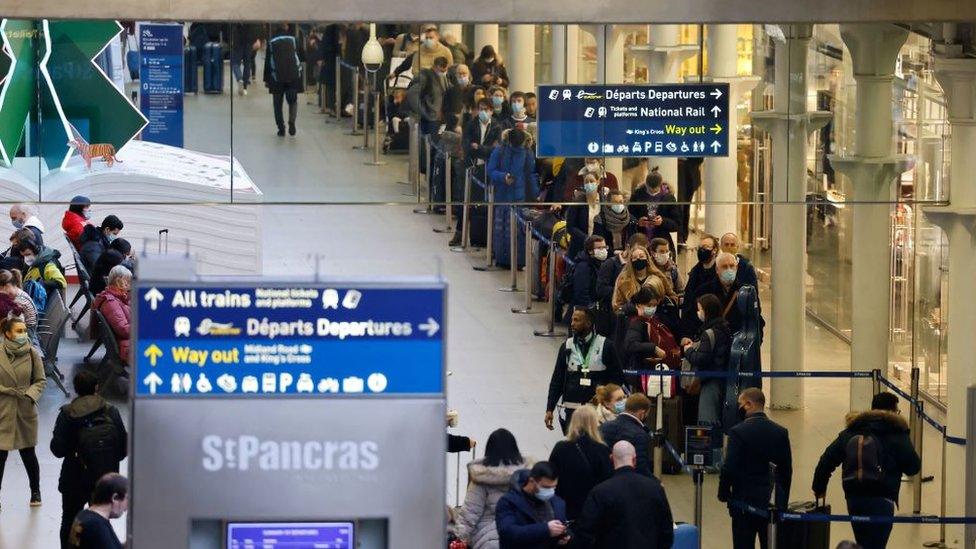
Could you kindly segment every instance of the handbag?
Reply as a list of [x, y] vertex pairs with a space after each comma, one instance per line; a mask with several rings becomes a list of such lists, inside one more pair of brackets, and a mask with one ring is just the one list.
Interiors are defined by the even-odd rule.
[[[685, 393], [692, 396], [700, 394], [701, 390], [701, 381], [699, 377], [682, 376], [681, 381], [681, 386]], [[681, 365], [681, 372], [687, 372], [695, 371], [692, 365], [686, 358], [682, 358]], [[712, 349], [715, 345], [715, 337], [710, 328], [702, 334], [709, 339]]]

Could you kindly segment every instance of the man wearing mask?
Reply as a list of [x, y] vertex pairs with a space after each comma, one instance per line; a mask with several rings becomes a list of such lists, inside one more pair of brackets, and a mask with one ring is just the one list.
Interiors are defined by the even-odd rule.
[[[495, 120], [493, 116], [493, 109], [490, 101], [486, 98], [480, 100], [477, 105], [477, 115], [470, 120], [464, 129], [463, 138], [467, 166], [484, 166], [488, 159], [492, 149], [498, 144], [501, 134], [501, 127]], [[483, 179], [481, 172], [478, 179]]]
[[33, 233], [34, 239], [38, 244], [43, 245], [43, 240], [44, 226], [37, 216], [35, 210], [31, 207], [20, 203], [12, 205], [9, 211], [12, 226], [18, 230], [26, 227]]
[[578, 307], [573, 310], [571, 321], [572, 335], [560, 346], [550, 382], [544, 422], [548, 430], [553, 430], [554, 411], [561, 398], [566, 417], [559, 419], [564, 435], [574, 410], [592, 401], [597, 387], [609, 383], [622, 384], [624, 380], [618, 357], [612, 341], [594, 332], [594, 314], [592, 309]]
[[608, 259], [608, 249], [605, 239], [598, 235], [593, 235], [586, 238], [583, 248], [575, 259], [576, 265], [573, 271], [573, 278], [572, 285], [573, 293], [571, 305], [575, 308], [588, 308], [598, 304], [596, 289], [597, 279], [601, 264]]
[[639, 393], [633, 393], [627, 399], [624, 406], [624, 411], [613, 420], [600, 425], [600, 433], [606, 444], [612, 447], [621, 441], [628, 441], [636, 450], [636, 457], [635, 470], [640, 474], [651, 477], [653, 476], [650, 457], [650, 448], [652, 440], [649, 430], [645, 423], [651, 408], [651, 402], [646, 395]]
[[[448, 63], [445, 67], [455, 64], [452, 50], [440, 42], [437, 26], [432, 24], [426, 24], [423, 28], [418, 47], [412, 56], [406, 58], [394, 71], [396, 76], [410, 69], [416, 75], [424, 70], [433, 68], [438, 58], [444, 57]], [[458, 63], [464, 63], [462, 58]]]
[[763, 549], [767, 547], [767, 535], [768, 519], [751, 514], [736, 504], [743, 503], [765, 510], [768, 506], [773, 488], [770, 482], [769, 463], [776, 464], [776, 482], [775, 505], [780, 509], [785, 509], [789, 498], [792, 473], [792, 458], [788, 430], [769, 419], [764, 412], [765, 396], [759, 388], [748, 388], [738, 396], [738, 415], [741, 422], [728, 430], [728, 442], [725, 461], [720, 472], [718, 500], [728, 504], [732, 523], [733, 549], [754, 549], [757, 536]]
[[69, 538], [69, 547], [81, 549], [121, 549], [123, 545], [113, 530], [110, 520], [122, 517], [128, 511], [128, 480], [118, 473], [110, 473], [103, 476], [95, 486], [89, 508], [80, 511], [71, 527]]
[[[738, 280], [738, 259], [734, 255], [724, 252], [719, 252], [715, 261], [715, 269], [717, 277], [701, 287], [696, 295], [714, 294], [721, 303], [723, 315], [726, 319], [733, 334], [739, 331], [742, 326], [742, 318], [736, 302], [739, 289], [743, 286]], [[761, 316], [761, 306], [757, 303], [759, 307]]]
[[564, 501], [555, 494], [558, 478], [553, 468], [547, 461], [538, 462], [529, 470], [522, 469], [513, 474], [509, 492], [502, 496], [496, 505], [495, 520], [501, 549], [544, 549], [556, 546], [568, 545], [571, 540], [566, 527], [566, 506]]
[[562, 200], [568, 202], [575, 201], [575, 195], [576, 191], [583, 191], [583, 185], [587, 175], [592, 174], [597, 177], [598, 187], [601, 194], [606, 194], [612, 190], [619, 190], [618, 181], [615, 175], [606, 171], [600, 158], [593, 157], [585, 158], [583, 167], [575, 174], [569, 177], [567, 183], [562, 191]]
[[695, 335], [700, 324], [696, 312], [696, 307], [697, 298], [705, 293], [700, 290], [718, 278], [715, 269], [715, 258], [718, 251], [718, 243], [715, 237], [705, 233], [700, 239], [697, 255], [698, 261], [688, 274], [688, 278], [686, 283], [681, 318], [681, 334]]
[[638, 221], [638, 225], [645, 230], [649, 239], [661, 238], [667, 241], [670, 250], [676, 257], [676, 249], [671, 234], [678, 231], [679, 225], [679, 212], [674, 195], [665, 187], [663, 178], [656, 166], [648, 174], [643, 185], [634, 190], [630, 200], [630, 212]]
[[90, 273], [94, 267], [99, 257], [118, 236], [124, 226], [120, 219], [114, 215], [109, 215], [104, 218], [99, 228], [92, 225], [87, 226], [83, 232], [82, 237], [82, 245], [79, 251], [84, 266]]
[[751, 263], [748, 259], [739, 253], [741, 245], [739, 237], [734, 233], [729, 232], [723, 235], [720, 240], [720, 250], [736, 256], [738, 260], [737, 281], [740, 285], [750, 285], [758, 289], [758, 279], [755, 267]]
[[470, 94], [470, 70], [465, 64], [451, 66], [448, 71], [448, 79], [449, 87], [446, 92], [443, 102], [443, 118], [445, 130], [462, 134], [462, 115], [464, 110], [466, 97]]
[[448, 87], [447, 74], [449, 59], [445, 57], [438, 57], [434, 62], [432, 68], [422, 70], [415, 77], [416, 82], [412, 82], [407, 91], [409, 104], [412, 112], [418, 116], [420, 125], [420, 130], [423, 135], [437, 135], [440, 126], [444, 99]]
[[525, 94], [522, 92], [513, 92], [510, 97], [510, 104], [512, 112], [511, 119], [511, 127], [526, 130], [531, 124], [535, 123], [535, 119], [528, 116], [525, 106]]

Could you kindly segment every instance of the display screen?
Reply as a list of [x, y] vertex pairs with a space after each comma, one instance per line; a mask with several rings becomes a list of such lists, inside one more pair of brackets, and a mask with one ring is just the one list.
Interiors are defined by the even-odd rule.
[[293, 549], [350, 549], [354, 547], [354, 526], [352, 522], [302, 522], [268, 523], [257, 522], [239, 523], [227, 523], [226, 549], [270, 549], [274, 548]]

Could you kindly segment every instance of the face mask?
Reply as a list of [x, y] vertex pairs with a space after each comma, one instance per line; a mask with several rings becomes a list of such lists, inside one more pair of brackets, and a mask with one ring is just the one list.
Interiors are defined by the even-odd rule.
[[626, 207], [624, 204], [612, 204], [611, 207], [612, 211], [618, 214], [619, 214], [623, 213]]
[[14, 342], [21, 345], [27, 342], [28, 342], [28, 335], [26, 334], [18, 334], [11, 340]]
[[479, 120], [483, 123], [488, 123], [491, 117], [491, 113], [481, 110], [483, 111], [479, 111]]
[[649, 264], [648, 260], [644, 259], [638, 259], [633, 261], [633, 266], [636, 271], [640, 271], [644, 270], [648, 268]]
[[106, 240], [110, 243], [114, 241], [118, 238], [118, 234], [108, 233], [110, 234], [106, 235]]
[[495, 59], [492, 57], [490, 58], [485, 59], [485, 63], [492, 64], [490, 63], [494, 63]]
[[736, 414], [739, 420], [741, 421], [745, 419], [747, 413], [745, 408], [741, 406], [737, 408]]
[[599, 163], [587, 163], [586, 166], [587, 171], [594, 173], [598, 171], [599, 169]]
[[737, 273], [735, 269], [727, 269], [720, 274], [721, 281], [726, 284], [730, 284], [735, 281]]
[[697, 252], [697, 257], [700, 263], [707, 263], [711, 260], [712, 256], [712, 251], [707, 249], [699, 248]]
[[466, 87], [469, 83], [469, 79], [466, 77], [462, 77], [458, 78], [458, 84], [463, 87]]
[[608, 256], [608, 252], [606, 248], [601, 248], [597, 249], [594, 249], [593, 253], [593, 257], [598, 260], [602, 261], [606, 260]]
[[492, 103], [495, 108], [501, 107], [504, 101], [504, 97], [492, 96], [491, 99]]
[[670, 258], [669, 253], [655, 253], [654, 256], [654, 260], [657, 265], [663, 266], [667, 264]]
[[583, 188], [584, 188], [584, 192], [588, 194], [595, 193], [598, 187], [597, 183], [584, 183]]
[[35, 260], [35, 256], [26, 256], [28, 257], [23, 257], [23, 259], [24, 263], [28, 266], [32, 266]]
[[524, 105], [521, 103], [512, 103], [512, 109], [514, 113], [519, 114], [523, 112], [524, 110]]
[[82, 214], [84, 218], [84, 219], [88, 220], [91, 219], [91, 211], [89, 210], [83, 210]]
[[656, 306], [644, 306], [643, 309], [643, 316], [648, 317], [653, 317], [656, 312]]
[[19, 229], [23, 228], [24, 226], [24, 222], [20, 220], [12, 220], [12, 224], [14, 228]]
[[616, 414], [620, 414], [624, 412], [625, 410], [625, 402], [624, 400], [620, 400], [616, 402], [615, 402], [613, 407]]
[[705, 316], [703, 311], [699, 310], [698, 312], [697, 310], [697, 318], [698, 318], [700, 322], [705, 322]]
[[555, 488], [549, 488], [539, 487], [535, 497], [541, 501], [545, 502], [551, 500], [555, 495]]
[[434, 40], [429, 38], [425, 38], [423, 41], [424, 46], [429, 49], [434, 47]]

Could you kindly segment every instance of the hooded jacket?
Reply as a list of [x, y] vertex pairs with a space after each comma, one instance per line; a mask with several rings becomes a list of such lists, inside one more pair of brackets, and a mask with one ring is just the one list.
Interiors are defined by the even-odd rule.
[[483, 459], [474, 461], [468, 464], [468, 473], [469, 483], [464, 503], [459, 514], [457, 536], [466, 541], [471, 549], [499, 549], [499, 537], [496, 525], [496, 506], [500, 498], [508, 491], [512, 475], [517, 471], [533, 465], [531, 458], [520, 464], [491, 466], [485, 465]]
[[127, 433], [118, 409], [107, 403], [100, 395], [87, 395], [78, 397], [68, 404], [62, 407], [56, 420], [50, 448], [54, 456], [64, 459], [59, 480], [59, 490], [63, 493], [74, 491], [88, 494], [93, 488], [97, 480], [89, 477], [77, 455], [78, 435], [84, 424], [85, 420], [97, 414], [107, 413], [119, 430], [119, 444], [115, 454], [119, 462], [127, 456]]
[[81, 245], [78, 251], [85, 268], [91, 273], [98, 259], [107, 248], [109, 242], [100, 228], [93, 225], [86, 225], [80, 238]]
[[63, 290], [67, 288], [67, 283], [62, 270], [59, 260], [61, 254], [59, 250], [43, 246], [32, 264], [25, 274], [24, 280], [36, 280], [40, 282], [49, 293], [56, 290]]
[[549, 549], [556, 546], [556, 540], [549, 535], [548, 521], [554, 520], [566, 521], [566, 505], [559, 496], [554, 496], [547, 502], [543, 502], [524, 492], [523, 487], [528, 480], [530, 471], [523, 468], [512, 475], [509, 491], [499, 500], [496, 509], [496, 521], [501, 549]]
[[910, 441], [907, 421], [897, 413], [881, 410], [872, 410], [865, 412], [847, 414], [846, 427], [827, 448], [821, 457], [815, 471], [813, 483], [813, 491], [818, 494], [825, 493], [830, 477], [834, 470], [844, 462], [847, 443], [854, 436], [860, 434], [871, 434], [877, 438], [882, 448], [881, 456], [883, 473], [883, 486], [872, 486], [854, 482], [844, 482], [843, 487], [846, 497], [881, 497], [891, 500], [897, 505], [902, 475], [913, 475], [919, 472], [921, 465], [920, 459]]
[[81, 235], [85, 226], [89, 224], [88, 220], [84, 216], [68, 210], [64, 214], [61, 226], [71, 243], [77, 248], [81, 246]]

